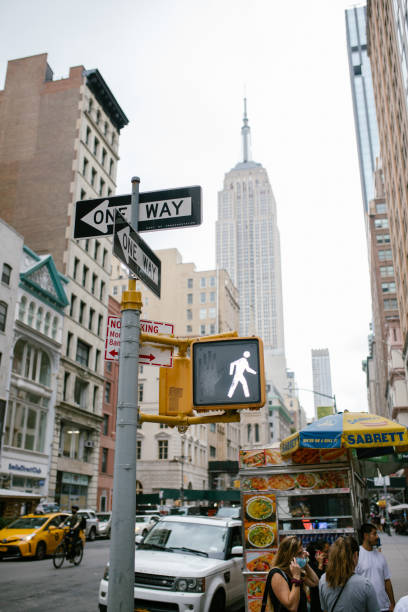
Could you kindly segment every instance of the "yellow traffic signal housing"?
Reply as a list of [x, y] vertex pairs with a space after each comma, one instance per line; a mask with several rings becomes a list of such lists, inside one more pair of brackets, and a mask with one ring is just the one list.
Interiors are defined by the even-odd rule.
[[251, 409], [258, 409], [266, 403], [263, 342], [259, 337], [241, 337], [225, 339], [208, 339], [204, 337], [191, 344], [193, 408], [197, 411]]
[[193, 413], [192, 406], [192, 389], [191, 360], [184, 356], [175, 356], [172, 368], [160, 368], [159, 389], [159, 415], [176, 417], [179, 415], [189, 415]]

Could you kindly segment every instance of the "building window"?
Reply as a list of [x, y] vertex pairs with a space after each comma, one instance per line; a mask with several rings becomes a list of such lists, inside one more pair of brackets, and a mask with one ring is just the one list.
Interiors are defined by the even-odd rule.
[[50, 322], [51, 317], [50, 312], [47, 312], [45, 316], [44, 327], [44, 334], [47, 335], [49, 334]]
[[387, 229], [389, 226], [388, 222], [388, 218], [384, 217], [386, 218], [378, 218], [374, 220], [374, 225], [376, 229]]
[[187, 325], [186, 329], [186, 333], [192, 333], [192, 327], [191, 325]]
[[99, 368], [100, 358], [101, 352], [98, 348], [96, 351], [95, 360], [95, 372], [98, 372]]
[[71, 342], [72, 342], [73, 334], [70, 332], [69, 333], [68, 331], [67, 336], [66, 354], [69, 358], [70, 356]]
[[168, 427], [168, 425], [163, 423], [160, 423], [160, 429], [167, 429]]
[[94, 147], [93, 152], [95, 156], [97, 156], [99, 149], [99, 141], [95, 136], [94, 143]]
[[200, 309], [199, 314], [200, 319], [203, 320], [207, 318], [207, 309], [203, 308], [205, 309]]
[[110, 361], [108, 362], [106, 362], [106, 369], [108, 373], [109, 371], [109, 374], [112, 370], [112, 362]]
[[22, 321], [26, 320], [25, 319], [26, 314], [27, 300], [25, 296], [22, 296], [19, 307], [19, 311], [18, 318]]
[[192, 314], [192, 310], [191, 309], [187, 309], [186, 313], [187, 319], [188, 320], [192, 320], [193, 318]]
[[79, 405], [83, 409], [88, 409], [88, 392], [89, 384], [85, 381], [78, 377], [75, 379], [74, 396], [74, 402]]
[[111, 177], [113, 172], [114, 166], [114, 162], [112, 158], [110, 159], [109, 168], [109, 174]]
[[97, 173], [95, 169], [93, 167], [91, 170], [91, 181], [90, 181], [92, 186], [96, 185], [95, 184], [95, 181]]
[[96, 124], [99, 125], [101, 118], [101, 114], [100, 110], [97, 110], [96, 117]]
[[251, 440], [251, 428], [252, 428], [251, 424], [248, 424], [247, 427], [247, 441], [250, 442]]
[[105, 403], [110, 403], [111, 385], [111, 383], [107, 382], [105, 382], [105, 390], [104, 399]]
[[142, 442], [141, 440], [137, 440], [136, 456], [137, 460], [140, 460], [141, 458], [141, 452]]
[[85, 309], [86, 305], [85, 302], [81, 301], [80, 302], [79, 316], [78, 319], [80, 324], [83, 324]]
[[55, 316], [53, 319], [52, 324], [52, 328], [51, 335], [52, 339], [56, 339], [58, 327], [58, 318]]
[[78, 338], [77, 342], [76, 361], [82, 365], [88, 367], [90, 351], [90, 346], [84, 342], [79, 339]]
[[216, 301], [215, 298], [215, 292], [210, 292], [210, 302], [214, 302], [213, 303]]
[[89, 239], [86, 239], [85, 241], [84, 248], [87, 253], [89, 250]]
[[97, 278], [97, 276], [96, 274], [92, 274], [92, 279], [91, 290], [92, 294], [95, 294]]
[[[33, 302], [30, 302], [28, 313], [28, 318], [27, 322], [29, 326], [32, 326], [33, 324], [34, 314], [35, 310], [35, 306]], [[0, 325], [0, 329], [1, 331], [1, 327]], [[0, 311], [1, 313], [1, 309]]]
[[89, 125], [86, 129], [85, 143], [88, 145], [89, 143], [91, 132], [91, 128], [90, 130]]
[[11, 273], [12, 269], [11, 266], [5, 263], [3, 265], [2, 273], [2, 277], [1, 279], [4, 284], [9, 285], [10, 285]]
[[104, 300], [105, 292], [105, 282], [103, 281], [101, 281], [100, 289], [100, 293], [99, 297], [100, 301], [102, 301]]
[[201, 277], [200, 280], [200, 286], [201, 288], [205, 288], [206, 286], [206, 277]]
[[66, 371], [64, 373], [63, 393], [63, 400], [65, 401], [67, 400], [68, 388], [69, 381], [70, 377], [70, 373]]
[[113, 288], [113, 294], [115, 297], [118, 293], [118, 286], [115, 285]]
[[200, 303], [204, 304], [205, 302], [206, 304], [206, 294], [205, 292], [201, 292], [200, 295]]
[[102, 473], [106, 473], [107, 472], [108, 456], [108, 449], [106, 448], [102, 448], [102, 454], [101, 467], [101, 471]]
[[159, 440], [158, 443], [158, 458], [163, 460], [168, 458], [168, 441], [166, 440]]
[[84, 265], [83, 267], [82, 284], [83, 287], [86, 287], [88, 275], [89, 269], [88, 267]]
[[209, 447], [210, 455], [211, 458], [215, 458], [216, 456], [216, 448], [214, 446], [210, 445]]
[[383, 214], [387, 212], [386, 209], [386, 204], [384, 203], [377, 203], [376, 206], [376, 213], [379, 214]]
[[88, 165], [88, 162], [87, 158], [84, 157], [83, 161], [82, 174], [85, 178], [86, 177]]
[[188, 278], [187, 281], [187, 287], [190, 289], [194, 288], [193, 287], [193, 280], [192, 278]]
[[138, 400], [139, 402], [143, 402], [144, 391], [144, 387], [143, 383], [140, 383], [138, 386]]
[[107, 258], [108, 252], [105, 248], [103, 251], [102, 263], [102, 267], [105, 267]]
[[209, 283], [210, 287], [215, 287], [216, 285], [216, 280], [215, 276], [211, 276], [209, 279]]
[[215, 317], [216, 319], [216, 309], [214, 308], [209, 308], [208, 314], [208, 318], [214, 319]]
[[91, 308], [90, 307], [89, 316], [89, 326], [88, 324], [89, 330], [93, 331], [92, 330], [93, 326], [93, 321], [95, 313], [95, 310]]
[[193, 295], [192, 293], [188, 293], [187, 296], [187, 303], [189, 304], [193, 304]]
[[99, 195], [101, 195], [102, 196], [104, 192], [105, 185], [105, 181], [101, 178], [100, 180]]
[[392, 260], [392, 253], [391, 249], [386, 249], [388, 250], [379, 250], [378, 252], [378, 256], [380, 261], [391, 260]]
[[103, 435], [108, 435], [109, 429], [109, 416], [108, 414], [104, 414], [103, 417]]
[[86, 199], [86, 193], [84, 189], [81, 189], [80, 192], [80, 200], [82, 201]]
[[397, 300], [395, 299], [385, 299], [384, 302], [384, 309], [387, 310], [396, 310], [398, 309]]
[[201, 324], [200, 327], [200, 335], [205, 335], [206, 333], [206, 326], [205, 324]]
[[50, 386], [51, 370], [50, 360], [47, 353], [33, 346], [24, 340], [20, 339], [16, 342], [14, 350], [12, 371], [28, 379], [48, 387]]
[[216, 332], [216, 328], [215, 324], [211, 323], [213, 324], [210, 324], [210, 334], [215, 334]]
[[107, 152], [105, 148], [103, 148], [102, 151], [102, 157], [101, 161], [103, 167], [104, 166], [106, 161]]
[[103, 319], [103, 315], [99, 314], [98, 316], [98, 320], [97, 335], [100, 336], [102, 327]]
[[76, 281], [77, 277], [77, 275], [79, 263], [80, 263], [78, 258], [76, 257], [74, 257], [73, 273], [73, 277]]
[[98, 399], [98, 386], [94, 385], [93, 392], [93, 396], [92, 403], [93, 411], [96, 412]]
[[390, 242], [390, 234], [377, 234], [376, 237], [377, 244], [389, 244]]
[[39, 307], [37, 311], [36, 320], [36, 328], [39, 332], [41, 329], [42, 325], [43, 311], [42, 307]]
[[382, 283], [381, 285], [383, 294], [384, 293], [394, 293], [396, 290], [396, 286], [395, 282], [390, 282], [388, 283]]
[[393, 276], [394, 276], [394, 270], [393, 266], [381, 266], [380, 269], [380, 273], [382, 277]]
[[74, 315], [75, 306], [76, 300], [76, 296], [73, 294], [71, 294], [70, 310], [69, 313], [70, 317], [73, 317]]
[[254, 426], [255, 432], [255, 442], [259, 442], [260, 439], [259, 434], [259, 424], [255, 424]]
[[214, 423], [210, 423], [210, 431], [214, 433], [215, 431], [216, 433], [216, 424]]
[[8, 308], [7, 304], [4, 302], [0, 302], [0, 331], [4, 332], [6, 327], [7, 312]]
[[46, 427], [47, 421], [47, 412], [41, 408], [41, 403], [44, 403], [44, 399], [32, 393], [27, 393], [24, 403], [11, 396], [8, 402], [4, 444], [17, 448], [38, 452], [44, 452]]

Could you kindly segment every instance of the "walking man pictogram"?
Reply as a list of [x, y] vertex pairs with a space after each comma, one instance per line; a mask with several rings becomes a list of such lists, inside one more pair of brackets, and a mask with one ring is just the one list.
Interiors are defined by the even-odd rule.
[[233, 395], [239, 382], [242, 386], [245, 397], [248, 398], [250, 394], [244, 372], [247, 372], [252, 374], [256, 374], [258, 373], [249, 367], [248, 359], [250, 356], [250, 352], [246, 350], [243, 354], [243, 357], [233, 362], [231, 362], [229, 372], [230, 376], [234, 375], [230, 388], [228, 392], [228, 396], [230, 399]]

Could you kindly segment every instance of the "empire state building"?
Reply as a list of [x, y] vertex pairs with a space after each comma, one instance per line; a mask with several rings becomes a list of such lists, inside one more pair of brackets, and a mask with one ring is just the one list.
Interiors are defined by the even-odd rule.
[[271, 382], [282, 392], [286, 384], [281, 268], [280, 240], [277, 222], [276, 204], [266, 169], [262, 165], [251, 160], [250, 149], [250, 132], [245, 99], [242, 133], [242, 161], [225, 174], [223, 189], [218, 193], [218, 219], [216, 223], [216, 254], [217, 268], [226, 269], [239, 291], [240, 315], [240, 335], [244, 336], [256, 334], [263, 339], [265, 350], [266, 381]]

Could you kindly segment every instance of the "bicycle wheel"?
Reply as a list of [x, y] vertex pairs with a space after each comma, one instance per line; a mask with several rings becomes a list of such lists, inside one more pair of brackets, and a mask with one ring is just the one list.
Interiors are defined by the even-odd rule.
[[58, 569], [62, 567], [64, 560], [66, 556], [66, 546], [64, 542], [61, 542], [58, 546], [54, 552], [53, 557], [53, 564], [56, 569]]
[[78, 565], [81, 563], [83, 556], [83, 546], [81, 542], [78, 542], [75, 547], [75, 551], [74, 555], [73, 560], [74, 565]]

